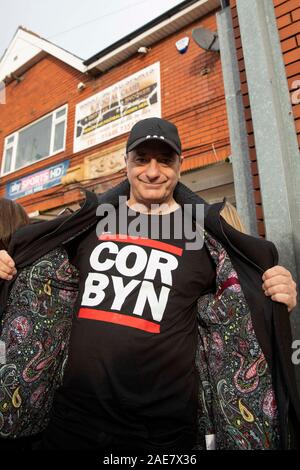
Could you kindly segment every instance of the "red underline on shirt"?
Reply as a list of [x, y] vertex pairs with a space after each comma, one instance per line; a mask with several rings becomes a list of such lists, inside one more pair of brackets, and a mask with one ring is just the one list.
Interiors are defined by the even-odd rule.
[[124, 314], [120, 314], [112, 312], [95, 309], [87, 308], [81, 308], [79, 311], [78, 317], [81, 318], [100, 321], [117, 324], [134, 328], [142, 330], [147, 332], [154, 333], [160, 333], [160, 325], [144, 319], [132, 317]]
[[132, 237], [125, 234], [103, 234], [99, 236], [99, 240], [112, 240], [120, 242], [129, 243], [145, 246], [157, 249], [171, 253], [182, 257], [183, 249], [160, 241], [146, 238], [138, 237]]

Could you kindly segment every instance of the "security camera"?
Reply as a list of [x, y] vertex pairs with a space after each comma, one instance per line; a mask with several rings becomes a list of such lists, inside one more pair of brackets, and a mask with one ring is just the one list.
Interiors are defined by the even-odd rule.
[[86, 86], [83, 82], [79, 82], [77, 86], [78, 90], [82, 91], [83, 90], [87, 87]]
[[139, 46], [138, 53], [143, 54], [147, 54], [150, 50], [151, 49], [144, 46], [141, 46], [140, 48]]

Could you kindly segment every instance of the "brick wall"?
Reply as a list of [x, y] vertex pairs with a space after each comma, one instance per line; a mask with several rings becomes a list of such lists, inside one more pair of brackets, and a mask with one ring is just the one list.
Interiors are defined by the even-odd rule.
[[283, 55], [284, 59], [291, 98], [293, 105], [293, 112], [295, 120], [295, 124], [297, 132], [299, 148], [300, 150], [300, 91], [296, 91], [300, 89], [300, 4], [299, 0], [273, 0], [274, 4]]
[[[191, 38], [192, 29], [200, 25], [216, 31], [215, 14], [210, 14], [153, 46], [148, 54], [144, 56], [137, 54], [130, 59], [97, 78], [86, 76], [48, 55], [24, 74], [23, 80], [19, 83], [13, 82], [7, 86], [7, 104], [0, 107], [0, 159], [3, 154], [3, 145], [5, 136], [40, 117], [64, 103], [68, 103], [68, 121], [66, 151], [48, 159], [2, 178], [0, 185], [0, 195], [4, 195], [6, 182], [16, 179], [67, 158], [71, 158], [71, 167], [83, 162], [84, 157], [98, 150], [108, 150], [113, 146], [126, 141], [126, 136], [122, 135], [112, 140], [73, 155], [73, 143], [75, 108], [77, 103], [151, 64], [160, 60], [162, 101], [162, 116], [174, 122], [178, 126], [182, 140], [185, 159], [183, 171], [223, 159], [230, 154], [229, 137], [220, 58], [218, 53], [209, 53], [199, 48]], [[65, 187], [59, 186], [19, 200], [30, 211], [38, 209], [42, 203], [50, 208], [66, 202]], [[175, 43], [178, 39], [186, 35], [190, 37], [189, 50], [181, 56], [176, 49]], [[79, 81], [86, 82], [86, 89], [80, 93], [76, 88]]]
[[[298, 97], [300, 100], [300, 93], [297, 93], [297, 81], [300, 80], [300, 9], [299, 0], [273, 0], [274, 4], [282, 50], [291, 97]], [[231, 0], [230, 3], [232, 14], [236, 47], [241, 81], [241, 89], [243, 98], [250, 156], [257, 217], [258, 231], [260, 236], [265, 236], [265, 231], [263, 211], [257, 162], [254, 136], [251, 112], [245, 67], [236, 7], [236, 0]], [[300, 105], [296, 103], [296, 99], [294, 99], [293, 109], [295, 120], [295, 124], [298, 135], [299, 149], [300, 147]], [[300, 87], [299, 81], [298, 88]]]

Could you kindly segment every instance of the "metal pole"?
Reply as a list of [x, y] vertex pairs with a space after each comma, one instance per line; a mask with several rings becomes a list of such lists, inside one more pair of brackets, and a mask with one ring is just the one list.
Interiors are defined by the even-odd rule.
[[240, 78], [237, 59], [230, 7], [226, 7], [221, 11], [217, 13], [217, 20], [223, 76], [228, 120], [232, 153], [232, 160], [236, 201], [238, 213], [239, 213], [248, 233], [256, 237], [257, 233], [257, 225], [255, 205], [247, 134], [241, 90]]
[[[299, 285], [300, 273], [300, 158], [296, 132], [288, 86], [273, 3], [273, 0], [237, 0], [237, 8], [249, 93], [252, 116], [263, 206], [267, 237], [274, 242], [278, 249], [280, 257], [280, 263], [287, 267], [292, 273]], [[298, 306], [291, 316], [295, 339], [300, 339], [300, 310]]]

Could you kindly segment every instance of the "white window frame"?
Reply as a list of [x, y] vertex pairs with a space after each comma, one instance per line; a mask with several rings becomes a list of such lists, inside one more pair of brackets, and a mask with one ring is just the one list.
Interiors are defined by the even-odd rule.
[[[35, 164], [66, 150], [66, 145], [67, 128], [68, 120], [68, 104], [66, 104], [54, 110], [15, 132], [7, 136], [6, 136], [4, 144], [3, 155], [1, 169], [1, 176], [5, 176]], [[46, 156], [35, 162], [26, 164], [19, 168], [15, 169], [17, 150], [19, 137], [20, 132], [34, 125], [40, 121], [51, 115], [53, 115], [52, 121], [50, 143], [50, 153]], [[53, 152], [55, 133], [55, 126], [64, 121], [65, 123], [64, 136], [63, 143], [63, 147]], [[5, 160], [6, 152], [9, 148], [13, 148], [12, 156], [11, 161], [11, 166], [8, 172], [4, 172], [5, 164]], [[56, 119], [56, 114], [63, 109], [65, 109], [65, 113], [60, 117]], [[13, 142], [8, 144], [8, 140], [12, 137], [14, 137]]]

